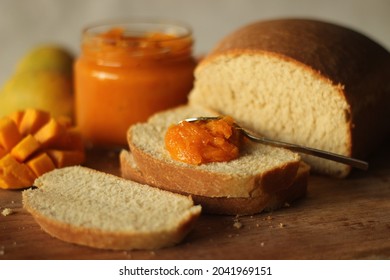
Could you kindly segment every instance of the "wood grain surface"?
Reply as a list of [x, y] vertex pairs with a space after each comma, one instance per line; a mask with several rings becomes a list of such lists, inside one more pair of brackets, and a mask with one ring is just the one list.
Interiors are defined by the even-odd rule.
[[[370, 159], [370, 169], [366, 172], [355, 171], [348, 179], [341, 180], [312, 175], [309, 181], [309, 189], [307, 197], [290, 206], [271, 213], [262, 213], [257, 215], [240, 217], [210, 215], [202, 214], [194, 229], [182, 243], [174, 247], [159, 250], [117, 251], [95, 249], [71, 244], [56, 239], [43, 232], [30, 215], [22, 208], [21, 191], [12, 191], [0, 190], [0, 212], [5, 208], [11, 208], [12, 214], [6, 216], [0, 215], [0, 259], [170, 259], [333, 259], [390, 259], [390, 148]], [[118, 153], [111, 151], [93, 151], [88, 153], [87, 166], [100, 170], [119, 175]]]

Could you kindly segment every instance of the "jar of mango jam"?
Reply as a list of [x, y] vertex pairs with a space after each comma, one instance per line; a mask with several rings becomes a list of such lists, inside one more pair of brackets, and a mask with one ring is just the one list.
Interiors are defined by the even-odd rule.
[[193, 85], [193, 72], [196, 64], [192, 54], [193, 39], [190, 28], [183, 25], [158, 22], [151, 22], [129, 21], [121, 24], [108, 24], [90, 27], [85, 29], [82, 34], [81, 53], [75, 64], [75, 103], [76, 123], [87, 143], [97, 146], [105, 147], [126, 145], [126, 133], [130, 125], [144, 121], [155, 112], [170, 108], [187, 102], [187, 96]]

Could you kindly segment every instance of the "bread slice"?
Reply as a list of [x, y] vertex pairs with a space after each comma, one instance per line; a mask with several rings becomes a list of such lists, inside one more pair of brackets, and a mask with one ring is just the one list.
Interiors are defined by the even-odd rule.
[[[239, 197], [210, 197], [198, 195], [191, 195], [195, 203], [202, 205], [202, 210], [204, 213], [230, 215], [249, 215], [259, 213], [265, 211], [270, 211], [278, 209], [296, 200], [305, 196], [307, 191], [308, 180], [310, 167], [302, 161], [294, 180], [287, 188], [271, 193], [263, 193], [263, 195], [255, 197], [247, 197], [243, 198]], [[159, 188], [166, 188], [166, 186], [160, 185], [155, 181], [148, 181], [148, 176], [145, 177], [141, 171], [139, 170], [132, 154], [128, 151], [122, 150], [120, 154], [120, 164], [122, 177], [145, 184], [149, 184]], [[189, 195], [188, 193], [180, 192], [184, 195]]]
[[191, 229], [201, 212], [201, 206], [194, 206], [192, 198], [164, 191], [101, 172], [78, 166], [53, 170], [36, 179], [34, 185], [39, 188], [24, 190], [22, 195], [24, 208], [31, 213], [39, 225], [49, 234], [64, 241], [92, 247], [110, 249], [155, 249], [173, 245], [179, 243]]
[[[196, 68], [194, 87], [189, 97], [189, 103], [208, 107], [222, 114], [230, 115], [246, 128], [253, 130], [271, 138], [304, 145], [344, 155], [363, 159], [379, 147], [390, 134], [390, 127], [387, 123], [390, 118], [390, 53], [378, 44], [363, 35], [344, 27], [320, 21], [301, 19], [282, 19], [256, 22], [238, 29], [221, 40], [214, 49]], [[346, 177], [351, 170], [349, 166], [331, 161], [303, 155], [303, 159], [311, 165], [314, 171], [338, 177]]]
[[173, 160], [165, 149], [164, 142], [165, 133], [169, 126], [189, 117], [215, 115], [215, 113], [202, 107], [192, 106], [182, 106], [177, 108], [158, 113], [151, 117], [147, 123], [141, 123], [131, 126], [128, 132], [128, 141], [130, 150], [139, 169], [149, 184], [159, 186], [170, 191], [210, 197], [257, 197], [286, 188], [293, 182], [300, 164], [300, 156], [288, 150], [259, 144], [247, 143], [237, 159], [227, 162], [215, 162], [196, 166]]
[[195, 202], [201, 204], [203, 209], [206, 213], [241, 215], [258, 213], [267, 209], [275, 209], [281, 207], [285, 202], [289, 202], [305, 195], [307, 187], [307, 180], [309, 172], [309, 167], [301, 162], [299, 155], [288, 150], [259, 144], [247, 143], [239, 158], [228, 162], [209, 163], [196, 166], [173, 160], [164, 147], [164, 137], [169, 126], [189, 117], [204, 116], [217, 116], [215, 112], [200, 106], [192, 106], [186, 105], [155, 114], [145, 123], [133, 125], [128, 131], [128, 139], [130, 151], [123, 150], [120, 155], [122, 177], [174, 192], [192, 196]]

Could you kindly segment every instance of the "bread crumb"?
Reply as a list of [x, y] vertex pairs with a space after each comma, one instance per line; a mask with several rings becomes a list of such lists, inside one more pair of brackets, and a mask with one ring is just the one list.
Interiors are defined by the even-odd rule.
[[264, 242], [261, 242], [260, 245], [262, 247], [264, 247]]
[[243, 224], [241, 222], [237, 221], [235, 221], [233, 225], [235, 228], [239, 229], [243, 227]]
[[291, 206], [290, 205], [288, 202], [285, 202], [284, 204], [284, 208], [285, 206], [286, 208]]
[[4, 208], [2, 211], [2, 215], [5, 216], [7, 216], [13, 213], [12, 209], [8, 208]]
[[270, 220], [274, 219], [270, 216], [268, 216], [264, 219], [270, 221]]
[[1, 246], [0, 249], [0, 255], [4, 255], [5, 254], [5, 250], [4, 246]]
[[236, 215], [234, 219], [232, 220], [234, 221], [233, 226], [234, 227], [238, 229], [242, 228], [243, 226], [243, 225], [239, 220], [239, 215]]
[[282, 228], [286, 227], [286, 225], [282, 223], [279, 223], [279, 227]]

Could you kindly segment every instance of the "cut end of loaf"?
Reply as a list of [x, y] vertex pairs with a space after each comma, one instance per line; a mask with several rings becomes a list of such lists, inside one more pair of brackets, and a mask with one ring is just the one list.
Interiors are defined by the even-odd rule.
[[137, 183], [104, 173], [78, 166], [60, 169], [47, 173], [37, 179], [34, 184], [38, 189], [30, 189], [23, 192], [23, 205], [47, 233], [64, 241], [93, 247], [111, 249], [154, 249], [173, 245], [179, 243], [190, 231], [201, 211], [201, 206], [195, 206], [190, 197], [175, 194]]
[[[351, 156], [351, 122], [350, 109], [343, 93], [343, 85], [334, 84], [309, 67], [291, 59], [275, 54], [267, 52], [236, 52], [232, 51], [218, 56], [212, 56], [197, 68], [195, 75], [196, 79], [194, 88], [190, 95], [190, 104], [201, 104], [222, 114], [230, 115], [235, 118], [240, 125], [272, 138], [316, 148], [348, 156]], [[330, 161], [311, 157], [302, 157], [310, 164], [314, 166], [313, 170], [339, 177], [344, 177], [349, 173], [350, 167], [342, 164], [336, 164]]]

